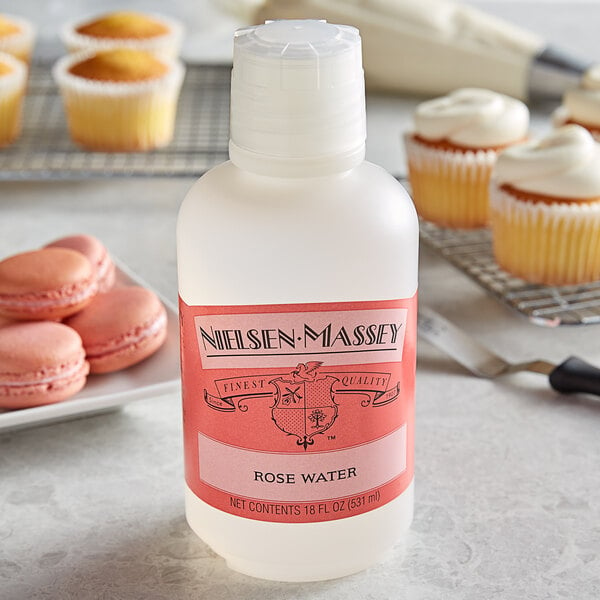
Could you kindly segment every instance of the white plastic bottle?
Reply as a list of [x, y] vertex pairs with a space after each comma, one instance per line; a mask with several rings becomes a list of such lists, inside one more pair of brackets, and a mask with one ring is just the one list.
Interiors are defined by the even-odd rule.
[[287, 581], [305, 581], [334, 578], [362, 570], [381, 558], [401, 537], [411, 523], [413, 508], [414, 389], [418, 231], [416, 215], [409, 197], [395, 179], [375, 165], [365, 162], [365, 106], [360, 41], [357, 29], [315, 21], [278, 21], [236, 32], [231, 103], [230, 161], [211, 170], [191, 188], [180, 209], [177, 232], [182, 355], [187, 518], [192, 529], [236, 570], [256, 577]]

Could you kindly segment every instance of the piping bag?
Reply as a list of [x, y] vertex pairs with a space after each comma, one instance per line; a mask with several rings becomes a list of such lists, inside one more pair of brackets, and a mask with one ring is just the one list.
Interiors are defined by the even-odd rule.
[[547, 98], [560, 98], [566, 89], [577, 86], [582, 75], [592, 66], [592, 62], [573, 57], [548, 43], [540, 36], [475, 8], [446, 0], [218, 0], [218, 4], [253, 23], [260, 23], [270, 19], [312, 18], [359, 27], [363, 46], [363, 61], [367, 85], [370, 89], [430, 96], [441, 95], [461, 87], [483, 87], [524, 100]]

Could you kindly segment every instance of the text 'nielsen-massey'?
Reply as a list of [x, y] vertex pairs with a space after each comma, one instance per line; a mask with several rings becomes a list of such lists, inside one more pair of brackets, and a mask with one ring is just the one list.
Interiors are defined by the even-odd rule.
[[403, 323], [381, 323], [361, 324], [349, 329], [343, 326], [335, 327], [331, 322], [322, 328], [316, 327], [304, 323], [302, 329], [298, 330], [294, 328], [287, 330], [278, 328], [260, 329], [253, 328], [247, 329], [216, 329], [211, 326], [207, 330], [200, 326], [199, 331], [205, 350], [256, 350], [269, 349], [278, 350], [286, 348], [314, 349], [315, 346], [322, 348], [355, 347], [378, 345], [392, 345], [396, 343]]

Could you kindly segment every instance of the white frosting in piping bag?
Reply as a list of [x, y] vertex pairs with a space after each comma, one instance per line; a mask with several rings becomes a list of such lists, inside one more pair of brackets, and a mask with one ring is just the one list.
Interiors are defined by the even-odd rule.
[[[445, 0], [263, 0], [237, 0], [238, 3], [250, 3], [263, 6], [253, 16], [255, 22], [279, 18], [320, 18], [335, 23], [345, 23], [359, 28], [363, 44], [365, 73], [368, 87], [395, 91], [407, 91], [431, 96], [441, 94], [460, 87], [475, 86], [492, 89], [519, 98], [527, 98], [530, 71], [533, 58], [546, 47], [546, 43], [540, 36], [470, 6]], [[236, 4], [235, 0], [218, 0], [223, 4]]]
[[455, 91], [446, 96], [422, 103], [417, 108], [415, 114], [415, 133], [428, 140], [446, 140], [459, 145], [477, 148], [500, 146], [519, 141], [526, 137], [529, 125], [529, 113], [527, 107], [519, 100], [484, 89], [474, 88], [464, 88]]
[[586, 199], [600, 197], [600, 145], [596, 143], [588, 131], [578, 125], [568, 125], [558, 129], [543, 139], [514, 145], [501, 152], [498, 157], [493, 174], [494, 181], [499, 185], [510, 185], [519, 190], [554, 197]]

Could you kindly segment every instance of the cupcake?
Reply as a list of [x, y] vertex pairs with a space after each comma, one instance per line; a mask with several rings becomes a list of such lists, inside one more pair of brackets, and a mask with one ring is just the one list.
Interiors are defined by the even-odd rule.
[[554, 125], [558, 127], [568, 124], [576, 124], [585, 128], [593, 135], [595, 139], [600, 141], [600, 64], [588, 70], [582, 78], [579, 87], [567, 90], [564, 95], [562, 104], [554, 113], [553, 117]]
[[484, 89], [466, 88], [457, 90], [446, 96], [421, 103], [417, 108], [414, 117], [414, 131], [405, 135], [409, 175], [414, 203], [420, 216], [441, 226], [455, 228], [477, 228], [487, 225], [489, 213], [489, 178], [499, 150], [526, 138], [529, 124], [528, 108], [519, 100]]
[[0, 52], [7, 53], [29, 64], [31, 57], [34, 42], [35, 30], [31, 23], [22, 18], [16, 16], [4, 14], [0, 14]]
[[22, 105], [25, 92], [27, 76], [27, 68], [25, 63], [8, 54], [0, 52], [0, 147], [8, 145], [14, 141], [20, 134], [22, 125]]
[[530, 141], [511, 147], [500, 153], [493, 173], [491, 187], [491, 222], [494, 252], [498, 264], [509, 273], [533, 283], [552, 285], [580, 284], [600, 279], [600, 145], [596, 143], [589, 132], [577, 125], [566, 125], [540, 141]]
[[63, 97], [70, 134], [75, 142], [89, 149], [101, 151], [144, 151], [167, 145], [172, 139], [179, 93], [184, 75], [184, 66], [177, 60], [159, 59], [148, 52], [126, 48], [68, 55], [59, 60], [52, 71]]
[[157, 15], [151, 15], [129, 11], [120, 11], [102, 15], [96, 18], [66, 24], [61, 33], [62, 41], [70, 52], [78, 52], [83, 50], [96, 52], [121, 47], [125, 47], [150, 52], [156, 56], [170, 59], [178, 56], [182, 41], [183, 29], [180, 23], [170, 18]]

